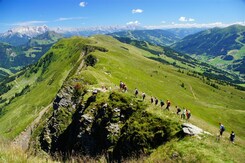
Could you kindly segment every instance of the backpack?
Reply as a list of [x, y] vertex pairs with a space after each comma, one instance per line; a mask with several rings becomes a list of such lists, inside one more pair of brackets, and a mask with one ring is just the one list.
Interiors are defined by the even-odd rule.
[[222, 131], [225, 131], [225, 127], [223, 125], [222, 127]]

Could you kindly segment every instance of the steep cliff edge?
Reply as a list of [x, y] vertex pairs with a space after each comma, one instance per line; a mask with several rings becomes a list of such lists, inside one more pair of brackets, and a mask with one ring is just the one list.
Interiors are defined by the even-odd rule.
[[[48, 119], [44, 128], [39, 131], [37, 143], [40, 143], [40, 149], [45, 151], [50, 154], [57, 157], [61, 152], [63, 158], [67, 160], [70, 156], [81, 155], [95, 157], [101, 155], [105, 155], [110, 160], [121, 160], [122, 158], [133, 157], [131, 156], [138, 157], [142, 154], [149, 154], [151, 150], [176, 137], [181, 133], [181, 128], [180, 123], [169, 118], [162, 119], [151, 114], [146, 111], [147, 106], [146, 103], [128, 93], [123, 93], [117, 90], [107, 91], [109, 90], [99, 91], [96, 94], [90, 91], [85, 90], [82, 85], [77, 91], [77, 84], [63, 87], [58, 94], [53, 104], [53, 111], [52, 116]], [[79, 100], [74, 96], [78, 90], [80, 93]]]

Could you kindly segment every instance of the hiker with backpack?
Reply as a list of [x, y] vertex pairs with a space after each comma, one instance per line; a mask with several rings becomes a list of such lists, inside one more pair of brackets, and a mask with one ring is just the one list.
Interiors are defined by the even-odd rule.
[[151, 103], [154, 103], [154, 99], [151, 95], [151, 100], [150, 98]]
[[142, 94], [143, 102], [144, 100], [146, 96], [146, 95], [144, 92]]
[[167, 104], [166, 109], [169, 110], [171, 104], [169, 100], [167, 100]]
[[181, 110], [177, 105], [176, 107], [176, 113], [178, 116], [181, 112]]
[[155, 105], [159, 104], [158, 103], [158, 100], [155, 96]]
[[187, 120], [189, 120], [191, 116], [191, 114], [190, 110], [186, 110], [186, 116]]
[[139, 93], [137, 87], [135, 90], [135, 97], [137, 97], [138, 93]]
[[232, 131], [230, 135], [230, 140], [233, 144], [234, 143], [235, 135], [234, 131]]
[[184, 107], [181, 115], [181, 119], [185, 119], [186, 117], [186, 109]]
[[160, 104], [161, 108], [163, 107], [164, 103], [164, 101], [162, 100], [160, 100]]
[[220, 133], [220, 138], [225, 130], [225, 128], [223, 124], [221, 123], [219, 123], [220, 127], [220, 131], [219, 129]]
[[120, 89], [123, 89], [123, 86], [124, 84], [121, 80], [119, 85]]

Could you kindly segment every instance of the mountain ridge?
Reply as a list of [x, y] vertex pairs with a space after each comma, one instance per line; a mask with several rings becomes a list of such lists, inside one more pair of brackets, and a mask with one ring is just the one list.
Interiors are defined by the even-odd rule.
[[[73, 150], [77, 156], [90, 156], [95, 159], [105, 152], [105, 158], [111, 160], [123, 160], [135, 156], [135, 159], [140, 159], [142, 155], [154, 160], [154, 154], [160, 157], [157, 153], [170, 146], [174, 147], [171, 152], [167, 150], [165, 156], [157, 160], [166, 161], [182, 160], [189, 161], [204, 161], [208, 158], [203, 157], [203, 151], [210, 150], [205, 156], [214, 161], [218, 160], [239, 162], [245, 152], [239, 144], [235, 146], [237, 152], [234, 157], [234, 152], [227, 149], [228, 144], [225, 140], [230, 130], [235, 130], [237, 134], [237, 142], [243, 143], [245, 136], [243, 128], [244, 124], [244, 92], [225, 84], [219, 83], [205, 77], [188, 75], [187, 69], [179, 69], [173, 66], [149, 58], [159, 58], [156, 55], [128, 44], [122, 43], [112, 37], [99, 35], [86, 38], [77, 37], [60, 39], [36, 64], [29, 67], [19, 75], [10, 77], [4, 84], [12, 87], [1, 96], [0, 133], [11, 140], [24, 130], [38, 115], [40, 111], [51, 103], [53, 104], [33, 132], [30, 149], [32, 153], [50, 155], [57, 159], [65, 160], [70, 157], [69, 152]], [[218, 131], [217, 121], [221, 121], [225, 124], [227, 132], [224, 133], [224, 143], [215, 142], [215, 136], [203, 136], [201, 140], [190, 137], [181, 138], [180, 123], [181, 119], [175, 112], [175, 105], [190, 109], [192, 114], [190, 121], [200, 125], [209, 132], [214, 133]], [[171, 100], [170, 112], [157, 105], [149, 103], [152, 96], [164, 101]], [[121, 80], [127, 85], [128, 92], [122, 92], [118, 86]], [[134, 88], [138, 88], [140, 94], [135, 98]], [[56, 158], [55, 151], [63, 153], [62, 157]], [[213, 82], [219, 87], [215, 88], [205, 82]], [[145, 101], [140, 96], [144, 91], [147, 95]], [[224, 158], [220, 153], [216, 155], [217, 147], [221, 153], [227, 153]], [[187, 147], [183, 145], [185, 150], [177, 148], [182, 144], [188, 143]], [[178, 152], [176, 158], [172, 158], [173, 150]], [[195, 152], [182, 155], [186, 150]], [[189, 145], [192, 141], [195, 145]]]
[[226, 70], [233, 72], [238, 73], [244, 78], [245, 71], [244, 66], [244, 60], [245, 52], [244, 54], [245, 42], [245, 26], [237, 25], [233, 25], [225, 28], [214, 28], [203, 31], [186, 37], [181, 40], [170, 47], [176, 50], [190, 55], [202, 61], [211, 63], [213, 65]]

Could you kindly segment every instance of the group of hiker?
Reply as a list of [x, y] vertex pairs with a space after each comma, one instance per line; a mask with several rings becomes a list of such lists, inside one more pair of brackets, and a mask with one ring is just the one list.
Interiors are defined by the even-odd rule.
[[[223, 124], [221, 123], [219, 123], [219, 139], [222, 137], [223, 133], [225, 130], [225, 128]], [[235, 139], [235, 135], [234, 131], [231, 131], [230, 136], [229, 138], [232, 143], [234, 143]]]
[[[151, 96], [150, 101], [152, 104], [158, 105], [158, 100], [155, 96], [153, 99], [153, 96]], [[170, 102], [168, 99], [166, 103], [167, 103], [167, 104], [165, 109], [169, 110], [170, 108], [171, 103]], [[165, 104], [163, 100], [160, 100], [160, 103], [161, 109]]]
[[125, 92], [127, 92], [128, 89], [127, 88], [126, 84], [121, 81], [120, 82], [119, 87], [121, 87], [119, 88]]
[[177, 106], [176, 107], [176, 111], [177, 110], [176, 114], [179, 115], [180, 115], [181, 119], [184, 119], [189, 120], [191, 116], [191, 111], [187, 109], [183, 108], [183, 110], [180, 110], [182, 109]]
[[[190, 110], [188, 110], [184, 108], [183, 109], [182, 111], [177, 105], [176, 107], [177, 115], [180, 115], [180, 118], [184, 120], [189, 120], [191, 116], [191, 114]], [[151, 96], [150, 100], [151, 104], [153, 104], [158, 105], [159, 101], [158, 98]], [[169, 111], [170, 109], [171, 103], [168, 99], [166, 102], [166, 107], [165, 109]], [[138, 96], [139, 92], [137, 88], [135, 88], [134, 94], [136, 98]], [[165, 104], [163, 100], [160, 100], [160, 107], [162, 108]], [[143, 101], [144, 101], [146, 96], [145, 91], [144, 93], [143, 91], [142, 96]]]
[[[180, 107], [176, 106], [176, 114], [181, 116], [179, 117], [184, 120], [189, 120], [191, 116], [191, 112], [190, 110], [185, 108], [181, 109]], [[121, 80], [120, 82], [120, 90], [124, 91], [122, 92], [127, 92], [128, 90], [126, 85]], [[158, 98], [151, 96], [150, 100], [151, 104], [153, 104], [158, 105], [159, 101]], [[223, 124], [219, 123], [220, 127], [219, 132], [219, 139], [223, 134], [223, 133], [225, 130], [225, 128]], [[234, 143], [235, 138], [235, 134], [234, 131], [232, 131], [229, 138], [232, 143]], [[169, 111], [170, 109], [171, 103], [168, 99], [166, 102], [166, 107], [165, 109]], [[135, 87], [134, 93], [135, 97], [138, 97], [139, 93], [138, 89], [136, 88]], [[142, 92], [142, 100], [144, 101], [146, 97], [146, 93], [144, 92]], [[160, 107], [162, 108], [165, 104], [163, 100], [160, 100]]]

